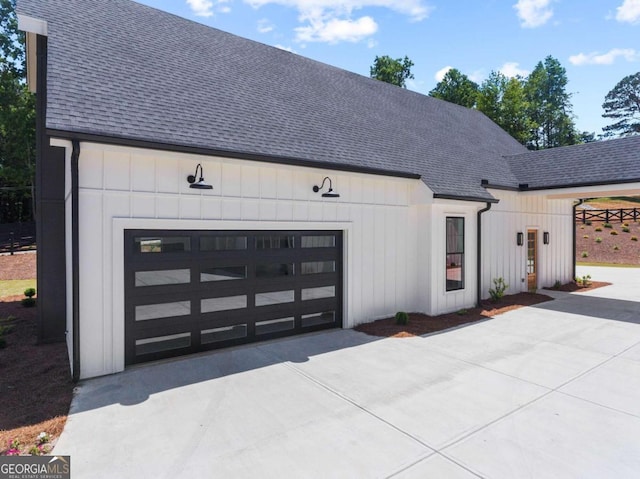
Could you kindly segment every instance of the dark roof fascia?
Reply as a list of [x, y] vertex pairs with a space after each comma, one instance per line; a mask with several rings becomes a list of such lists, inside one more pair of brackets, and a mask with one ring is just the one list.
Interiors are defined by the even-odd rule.
[[482, 186], [487, 189], [492, 189], [508, 191], [515, 191], [513, 192], [523, 191], [521, 188], [517, 187], [498, 185], [486, 183], [481, 185]]
[[422, 175], [392, 170], [387, 170], [340, 163], [331, 163], [285, 157], [274, 156], [214, 149], [210, 148], [198, 147], [119, 137], [53, 129], [46, 129], [47, 135], [51, 137], [130, 147], [141, 148], [209, 156], [215, 156], [268, 163], [350, 172], [420, 180]]
[[570, 184], [566, 184], [547, 186], [541, 186], [529, 187], [525, 189], [519, 189], [518, 191], [524, 192], [533, 191], [552, 190], [559, 189], [578, 188], [582, 187], [605, 186], [623, 184], [640, 183], [640, 178], [635, 179], [615, 180], [610, 181], [594, 182], [587, 182]]
[[462, 196], [443, 194], [434, 194], [433, 197], [435, 199], [440, 199], [462, 201], [466, 201], [488, 203], [499, 203], [500, 200], [495, 198], [483, 198], [467, 196]]

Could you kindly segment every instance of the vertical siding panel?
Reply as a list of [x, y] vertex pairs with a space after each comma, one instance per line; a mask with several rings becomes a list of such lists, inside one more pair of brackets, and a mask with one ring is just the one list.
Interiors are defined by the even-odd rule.
[[[178, 161], [177, 159], [162, 157], [158, 157], [156, 160], [156, 171], [157, 191], [160, 193], [178, 193], [179, 189], [178, 183], [180, 180], [180, 171]], [[184, 177], [183, 181], [187, 179]]]
[[[243, 198], [259, 198], [261, 193], [260, 170], [253, 166], [242, 166], [237, 168], [239, 168], [241, 172], [241, 182], [238, 178], [240, 194]], [[225, 196], [239, 196], [237, 188], [232, 195], [230, 190], [225, 189]]]

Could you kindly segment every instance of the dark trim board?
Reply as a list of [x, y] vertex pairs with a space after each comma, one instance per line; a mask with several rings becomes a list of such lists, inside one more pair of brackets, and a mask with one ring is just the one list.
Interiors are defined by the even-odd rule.
[[47, 134], [52, 137], [71, 140], [75, 140], [123, 146], [137, 148], [151, 149], [209, 156], [214, 156], [261, 162], [280, 164], [329, 170], [342, 171], [412, 179], [421, 179], [421, 175], [415, 173], [381, 169], [340, 163], [335, 163], [276, 156], [245, 152], [222, 150], [213, 148], [189, 146], [136, 139], [89, 133], [75, 132], [53, 129], [47, 129]]
[[124, 230], [125, 302], [125, 365], [326, 329], [342, 327], [343, 303], [343, 231], [290, 231]]

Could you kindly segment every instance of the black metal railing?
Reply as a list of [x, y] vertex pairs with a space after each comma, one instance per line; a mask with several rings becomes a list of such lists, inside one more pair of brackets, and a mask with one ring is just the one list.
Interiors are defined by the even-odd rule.
[[590, 210], [584, 209], [576, 211], [576, 221], [584, 224], [589, 221], [594, 222], [604, 222], [606, 223], [617, 222], [621, 223], [629, 221], [635, 222], [640, 220], [640, 208], [620, 208], [618, 209], [614, 209]]

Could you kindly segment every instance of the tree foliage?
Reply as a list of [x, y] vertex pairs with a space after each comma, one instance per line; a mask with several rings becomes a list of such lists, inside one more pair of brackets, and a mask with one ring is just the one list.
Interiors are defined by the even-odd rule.
[[478, 91], [477, 100], [477, 109], [481, 111], [522, 144], [527, 144], [531, 136], [533, 124], [528, 115], [528, 104], [525, 92], [525, 80], [519, 77], [509, 78], [499, 72], [491, 72], [488, 79], [483, 82]]
[[572, 108], [570, 100], [571, 94], [567, 93], [566, 88], [568, 82], [566, 71], [559, 61], [551, 56], [547, 56], [544, 61], [538, 63], [526, 81], [525, 92], [528, 104], [528, 115], [534, 125], [531, 138], [527, 145], [530, 149], [541, 149], [576, 144], [579, 140], [573, 119]]
[[626, 76], [616, 84], [614, 88], [606, 95], [605, 100], [602, 106], [605, 112], [602, 116], [606, 118], [612, 118], [616, 122], [603, 128], [606, 136], [624, 136], [640, 134], [640, 72]]
[[370, 77], [388, 83], [401, 87], [406, 88], [406, 80], [415, 78], [411, 72], [411, 68], [415, 64], [407, 57], [394, 59], [386, 55], [380, 57], [376, 56], [373, 66], [370, 69]]
[[31, 196], [31, 189], [35, 168], [35, 97], [28, 91], [25, 80], [25, 38], [23, 33], [18, 30], [15, 9], [15, 0], [0, 0], [0, 200], [2, 204], [0, 222], [7, 222], [28, 219], [23, 216], [23, 207]]
[[463, 106], [470, 108], [475, 107], [478, 91], [478, 85], [469, 79], [467, 75], [463, 74], [459, 70], [452, 68], [445, 74], [443, 78], [429, 94], [430, 96]]

